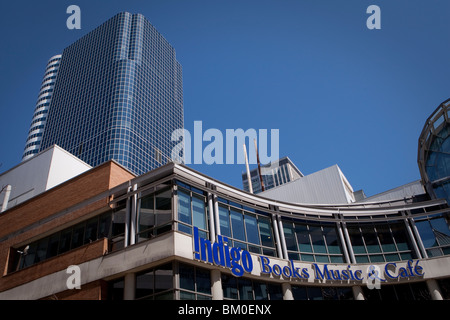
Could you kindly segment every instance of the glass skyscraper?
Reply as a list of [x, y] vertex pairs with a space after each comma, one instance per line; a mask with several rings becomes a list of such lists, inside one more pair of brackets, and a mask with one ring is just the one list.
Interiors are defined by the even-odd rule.
[[96, 166], [112, 158], [138, 176], [170, 161], [171, 152], [176, 143], [171, 141], [172, 131], [183, 127], [183, 108], [182, 67], [176, 59], [175, 50], [169, 43], [142, 15], [124, 12], [116, 15], [63, 50], [48, 112], [45, 127], [40, 146], [40, 152], [55, 143], [92, 166]]

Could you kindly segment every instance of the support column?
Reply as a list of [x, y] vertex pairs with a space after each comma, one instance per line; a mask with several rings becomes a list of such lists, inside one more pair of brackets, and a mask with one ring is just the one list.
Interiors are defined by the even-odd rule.
[[275, 214], [272, 214], [272, 220], [273, 230], [275, 238], [275, 240], [278, 256], [279, 258], [283, 259], [283, 252], [281, 248], [281, 244], [279, 232], [278, 227], [278, 223]]
[[216, 240], [216, 229], [215, 225], [216, 225], [215, 221], [214, 206], [213, 208], [212, 194], [208, 192], [207, 197], [208, 205], [208, 209], [210, 225], [210, 240], [211, 242], [215, 242]]
[[361, 286], [353, 286], [352, 289], [355, 301], [356, 300], [365, 300], [363, 293], [362, 288]]
[[294, 300], [293, 296], [292, 289], [291, 285], [288, 283], [282, 283], [283, 300]]
[[220, 270], [214, 269], [215, 270], [211, 270], [211, 284], [212, 299], [215, 300], [223, 300], [223, 292], [221, 280], [221, 274]]
[[436, 280], [434, 279], [430, 279], [426, 281], [427, 286], [433, 300], [443, 300], [443, 298], [440, 289]]
[[134, 300], [135, 298], [136, 279], [136, 275], [133, 273], [129, 273], [125, 275], [124, 280], [124, 300]]

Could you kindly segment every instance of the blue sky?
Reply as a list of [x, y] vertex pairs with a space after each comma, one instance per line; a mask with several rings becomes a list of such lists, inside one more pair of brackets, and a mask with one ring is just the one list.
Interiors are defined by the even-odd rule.
[[[175, 48], [178, 61], [183, 65], [185, 128], [193, 132], [193, 121], [202, 120], [203, 128], [232, 129], [280, 129], [280, 156], [289, 156], [303, 173], [308, 174], [338, 163], [355, 190], [364, 189], [367, 195], [372, 195], [420, 178], [417, 162], [418, 137], [427, 118], [441, 102], [450, 97], [450, 28], [447, 22], [450, 11], [450, 1], [320, 0], [257, 0], [221, 0], [79, 1], [19, 1], [1, 1], [0, 92], [2, 98], [0, 104], [0, 173], [20, 162], [45, 66], [49, 58], [120, 11], [143, 14]], [[241, 187], [241, 175], [245, 165], [190, 165], [194, 169], [234, 186]], [[76, 3], [81, 9], [81, 30], [66, 29], [66, 7]], [[381, 30], [370, 30], [366, 27], [367, 7], [374, 4], [381, 8]]]

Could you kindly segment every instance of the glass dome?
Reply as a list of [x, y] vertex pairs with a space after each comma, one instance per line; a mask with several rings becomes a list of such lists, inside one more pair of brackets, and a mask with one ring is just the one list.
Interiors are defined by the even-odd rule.
[[450, 122], [449, 117], [450, 99], [448, 99], [439, 105], [439, 106], [427, 120], [419, 139], [418, 163], [421, 175], [422, 181], [429, 194], [434, 198], [445, 198], [450, 204]]

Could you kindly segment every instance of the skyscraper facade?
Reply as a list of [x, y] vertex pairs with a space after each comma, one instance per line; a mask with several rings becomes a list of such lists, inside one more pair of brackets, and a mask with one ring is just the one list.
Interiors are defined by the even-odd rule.
[[55, 55], [48, 61], [39, 93], [30, 127], [27, 138], [22, 159], [22, 161], [29, 159], [39, 152], [43, 134], [45, 127], [49, 108], [52, 97], [61, 58], [61, 55]]
[[124, 12], [116, 15], [63, 50], [43, 135], [40, 151], [56, 144], [92, 166], [96, 166], [112, 158], [135, 174], [142, 174], [169, 161], [172, 149], [176, 143], [171, 141], [171, 135], [174, 130], [183, 127], [182, 67], [176, 59], [175, 50], [169, 43], [142, 15]]

